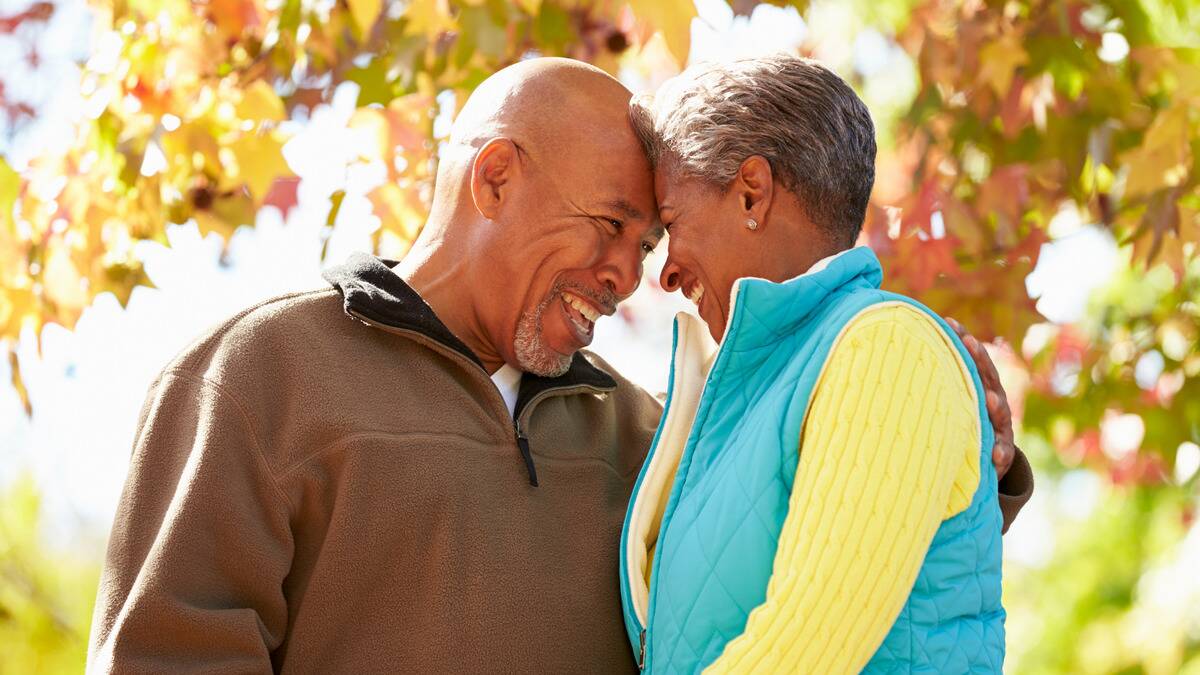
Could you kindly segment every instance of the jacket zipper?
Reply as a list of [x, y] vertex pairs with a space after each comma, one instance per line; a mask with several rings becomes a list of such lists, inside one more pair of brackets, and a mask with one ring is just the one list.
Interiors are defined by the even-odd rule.
[[640, 632], [639, 637], [639, 650], [638, 667], [640, 671], [645, 669], [646, 657], [647, 630], [643, 628]]
[[[483, 372], [486, 377], [487, 373], [478, 363], [472, 361], [453, 349], [446, 348], [435, 340], [423, 335], [416, 331], [394, 327], [371, 320], [354, 311], [348, 311], [350, 316], [364, 324], [395, 334], [408, 336], [413, 335], [421, 337], [424, 341], [438, 345], [440, 352]], [[513, 425], [517, 447], [528, 472], [531, 486], [537, 487], [538, 483], [528, 440], [519, 421], [514, 420]], [[507, 407], [497, 391], [493, 391], [494, 398], [500, 399], [507, 417]]]
[[[601, 393], [607, 393], [607, 390], [587, 385], [576, 384], [544, 390], [527, 403], [520, 411], [521, 415], [513, 419], [516, 444], [528, 473], [531, 487], [539, 486], [529, 440], [522, 427], [520, 419], [527, 416], [527, 412], [531, 413], [536, 404], [553, 393], [578, 387], [592, 390]], [[389, 332], [406, 336], [413, 335], [420, 336], [424, 340], [439, 346], [439, 351], [482, 371], [486, 377], [486, 371], [477, 363], [468, 359], [457, 351], [445, 347], [418, 332], [386, 325], [367, 318], [356, 312], [348, 311], [351, 317], [367, 325]], [[494, 398], [500, 398], [499, 392], [494, 392]], [[507, 406], [503, 407], [507, 414]]]
[[538, 487], [538, 483], [536, 471], [530, 448], [529, 442], [522, 429], [519, 419], [514, 421], [517, 444], [526, 467], [529, 477], [530, 485], [534, 487]]
[[607, 393], [607, 390], [584, 384], [571, 384], [571, 385], [547, 389], [540, 392], [526, 403], [518, 412], [514, 419], [514, 426], [516, 434], [517, 444], [528, 473], [531, 486], [538, 487], [538, 481], [534, 462], [529, 441], [523, 430], [522, 419], [527, 419], [532, 413], [537, 404], [551, 395], [575, 388], [587, 389], [599, 393]]

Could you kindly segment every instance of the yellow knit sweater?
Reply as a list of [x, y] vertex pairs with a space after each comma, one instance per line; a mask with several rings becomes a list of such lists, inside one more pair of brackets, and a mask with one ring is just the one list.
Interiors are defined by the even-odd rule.
[[888, 303], [865, 310], [843, 329], [816, 384], [799, 444], [799, 466], [764, 603], [750, 613], [743, 634], [733, 639], [705, 673], [791, 672], [847, 673], [860, 671], [882, 643], [906, 601], [933, 536], [942, 521], [967, 508], [979, 482], [980, 424], [975, 390], [966, 367], [944, 332], [925, 314], [904, 303]]

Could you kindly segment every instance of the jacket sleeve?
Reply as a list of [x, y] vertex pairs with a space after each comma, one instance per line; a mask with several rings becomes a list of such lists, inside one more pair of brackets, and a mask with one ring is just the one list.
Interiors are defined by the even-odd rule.
[[979, 482], [980, 424], [974, 389], [957, 354], [935, 324], [917, 310], [903, 306], [886, 306], [865, 312], [851, 322], [834, 347], [814, 391], [801, 439], [799, 465], [764, 602], [750, 613], [743, 634], [732, 640], [706, 673], [779, 672], [840, 673], [859, 672], [877, 650], [904, 606], [939, 523], [968, 506]]
[[1034, 489], [1034, 478], [1032, 470], [1027, 458], [1020, 449], [1016, 448], [1012, 465], [998, 485], [998, 497], [1003, 518], [1003, 530], [1005, 534], [1016, 518], [1019, 512], [1031, 497]]
[[287, 623], [287, 608], [281, 585], [289, 570], [293, 551], [285, 496], [276, 487], [243, 406], [215, 383], [188, 373], [167, 371], [150, 390], [137, 433], [127, 480], [118, 506], [98, 594], [89, 649], [88, 672], [271, 672], [270, 651], [282, 642]]

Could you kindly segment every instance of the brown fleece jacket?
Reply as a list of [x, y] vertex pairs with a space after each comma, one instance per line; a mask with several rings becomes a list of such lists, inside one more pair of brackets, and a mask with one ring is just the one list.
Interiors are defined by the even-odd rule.
[[327, 275], [335, 289], [289, 295], [249, 308], [202, 338], [169, 364], [152, 386], [140, 419], [129, 474], [113, 529], [93, 622], [89, 672], [339, 672], [637, 672], [623, 626], [618, 583], [618, 541], [629, 495], [662, 410], [657, 402], [590, 353], [580, 353], [562, 378], [523, 377], [515, 423], [485, 369], [412, 290], [380, 260], [360, 254]]

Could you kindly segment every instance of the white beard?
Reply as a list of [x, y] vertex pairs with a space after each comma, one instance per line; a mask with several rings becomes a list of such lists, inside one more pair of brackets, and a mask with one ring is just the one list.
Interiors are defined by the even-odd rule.
[[520, 370], [544, 377], [557, 377], [566, 373], [572, 362], [572, 355], [561, 355], [546, 345], [542, 333], [543, 316], [547, 308], [559, 298], [557, 293], [552, 293], [549, 298], [540, 303], [535, 310], [524, 312], [519, 319], [514, 340], [514, 349]]

